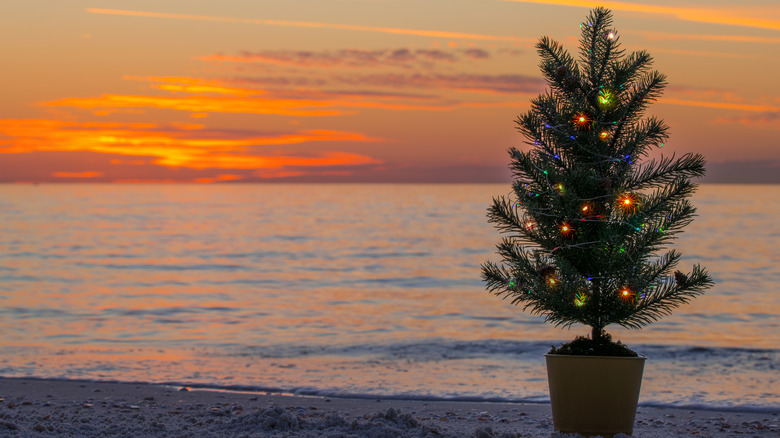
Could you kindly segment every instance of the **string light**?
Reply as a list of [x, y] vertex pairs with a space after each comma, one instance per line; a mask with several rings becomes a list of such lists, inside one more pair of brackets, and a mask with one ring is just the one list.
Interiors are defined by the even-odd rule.
[[590, 205], [588, 204], [584, 204], [581, 208], [582, 213], [585, 214], [589, 213], [590, 211]]
[[618, 205], [626, 212], [631, 212], [635, 211], [638, 203], [636, 195], [632, 194], [626, 194], [621, 196], [618, 201]]
[[629, 288], [625, 287], [619, 292], [621, 298], [626, 301], [631, 299], [632, 297], [632, 292]]
[[609, 136], [609, 132], [607, 131], [602, 131], [599, 133], [599, 137], [603, 140], [606, 140]]
[[614, 101], [614, 95], [611, 90], [606, 89], [602, 89], [599, 94], [598, 101], [601, 106], [605, 108], [611, 106]]
[[590, 115], [586, 112], [582, 111], [584, 112], [575, 113], [573, 119], [574, 124], [576, 129], [581, 130], [590, 130], [591, 119]]
[[614, 32], [609, 32], [607, 36], [607, 39], [612, 40], [616, 37], [615, 36]]
[[582, 292], [578, 292], [575, 296], [574, 303], [576, 306], [580, 307], [584, 306], [587, 300], [587, 296], [586, 294]]
[[561, 234], [565, 235], [563, 236], [568, 236], [572, 231], [571, 225], [567, 222], [561, 224], [560, 228]]

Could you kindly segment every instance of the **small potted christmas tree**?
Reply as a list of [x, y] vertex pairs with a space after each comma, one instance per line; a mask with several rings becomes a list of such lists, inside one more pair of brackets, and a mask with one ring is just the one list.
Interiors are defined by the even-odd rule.
[[699, 153], [650, 159], [653, 149], [663, 147], [669, 127], [656, 117], [642, 118], [646, 106], [661, 94], [667, 78], [650, 68], [652, 59], [645, 50], [628, 54], [621, 48], [609, 9], [596, 8], [581, 25], [580, 56], [576, 60], [559, 44], [544, 36], [536, 46], [541, 57], [541, 69], [550, 89], [531, 101], [531, 110], [516, 119], [517, 129], [525, 136], [528, 149], [509, 149], [514, 179], [511, 196], [494, 198], [487, 217], [505, 235], [497, 247], [502, 263], [485, 262], [481, 271], [488, 290], [559, 326], [589, 325], [590, 337], [580, 337], [546, 354], [555, 430], [595, 435], [631, 434], [645, 360], [619, 342], [613, 342], [604, 329], [611, 323], [635, 330], [664, 316], [713, 285], [705, 269], [696, 264], [688, 274], [675, 269], [682, 254], [664, 248], [692, 219], [696, 210], [688, 199], [696, 187], [690, 179], [704, 175], [704, 159]]

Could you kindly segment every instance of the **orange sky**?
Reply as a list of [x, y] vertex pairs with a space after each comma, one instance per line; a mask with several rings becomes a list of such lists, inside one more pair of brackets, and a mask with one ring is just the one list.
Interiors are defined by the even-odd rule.
[[544, 89], [533, 43], [546, 34], [576, 52], [579, 25], [593, 5], [612, 7], [623, 47], [629, 50], [647, 49], [656, 59], [655, 68], [668, 75], [670, 86], [648, 113], [665, 119], [672, 129], [664, 153], [703, 152], [709, 161], [708, 182], [780, 182], [780, 84], [780, 5], [776, 0], [719, 1], [435, 0], [312, 0], [238, 2], [149, 0], [80, 1], [29, 0], [5, 5], [3, 16], [3, 104], [0, 108], [0, 182], [199, 182], [304, 181], [363, 182], [509, 182], [507, 147], [522, 146], [523, 138], [514, 131], [513, 119], [528, 109], [528, 100]]

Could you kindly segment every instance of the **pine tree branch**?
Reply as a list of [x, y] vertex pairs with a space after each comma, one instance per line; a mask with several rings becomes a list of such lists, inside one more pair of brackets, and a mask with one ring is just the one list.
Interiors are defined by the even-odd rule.
[[511, 202], [504, 197], [493, 197], [493, 202], [488, 210], [488, 222], [494, 224], [497, 229], [504, 233], [509, 233], [529, 239], [533, 238], [529, 234], [524, 224], [516, 212]]
[[626, 133], [623, 135], [622, 146], [618, 147], [617, 155], [621, 157], [628, 155], [636, 160], [647, 155], [647, 149], [651, 146], [657, 146], [663, 143], [668, 137], [668, 126], [661, 120], [655, 117], [651, 117], [646, 120], [641, 121], [637, 127], [632, 129], [627, 129]]
[[586, 23], [584, 23], [580, 40], [581, 54], [581, 59], [584, 65], [588, 66], [588, 79], [592, 88], [598, 88], [602, 79], [598, 73], [601, 62], [607, 62], [609, 59], [610, 44], [607, 43], [605, 37], [608, 29], [612, 24], [612, 20], [611, 11], [600, 7], [593, 10], [589, 15]]
[[671, 314], [674, 309], [687, 303], [692, 299], [704, 293], [704, 290], [712, 286], [713, 281], [706, 271], [697, 264], [689, 275], [679, 275], [686, 278], [681, 281], [674, 276], [668, 277], [666, 282], [653, 291], [646, 292], [645, 297], [638, 302], [631, 314], [612, 322], [628, 328], [637, 329]]
[[572, 91], [571, 87], [567, 86], [567, 83], [575, 82], [579, 83], [580, 72], [579, 67], [573, 57], [557, 42], [544, 35], [536, 45], [537, 50], [542, 60], [540, 64], [540, 69], [547, 80], [548, 84], [559, 92], [569, 95]]
[[613, 72], [613, 79], [620, 89], [624, 85], [634, 81], [648, 70], [652, 64], [653, 60], [649, 53], [644, 51], [633, 52], [623, 59], [614, 63]]
[[625, 184], [628, 191], [637, 191], [653, 187], [658, 187], [672, 182], [680, 178], [690, 178], [703, 176], [705, 172], [704, 163], [705, 165], [704, 157], [700, 154], [687, 153], [678, 159], [673, 155], [670, 157], [662, 157], [657, 162], [654, 158], [649, 163], [638, 166], [637, 170], [629, 175]]
[[645, 266], [644, 272], [642, 274], [644, 284], [654, 284], [659, 282], [659, 277], [666, 275], [678, 264], [682, 256], [682, 255], [674, 250], [672, 250], [664, 254], [657, 262]]
[[[687, 225], [694, 214], [695, 210], [685, 198], [689, 197], [695, 190], [696, 186], [686, 176], [681, 176], [666, 185], [658, 189], [645, 199], [641, 212], [644, 217], [648, 220], [654, 220], [659, 217], [667, 216], [665, 225], [667, 229], [673, 229]], [[673, 216], [676, 222], [670, 222]], [[682, 220], [685, 224], [679, 224]]]

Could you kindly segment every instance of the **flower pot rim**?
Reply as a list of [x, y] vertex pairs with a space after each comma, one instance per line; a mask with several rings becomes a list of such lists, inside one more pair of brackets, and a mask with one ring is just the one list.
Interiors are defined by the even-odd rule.
[[645, 356], [632, 357], [622, 356], [605, 356], [583, 355], [577, 355], [559, 354], [555, 354], [547, 353], [542, 356], [549, 357], [567, 357], [582, 358], [605, 359], [612, 359], [635, 360], [645, 360], [648, 358]]

